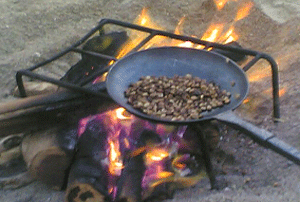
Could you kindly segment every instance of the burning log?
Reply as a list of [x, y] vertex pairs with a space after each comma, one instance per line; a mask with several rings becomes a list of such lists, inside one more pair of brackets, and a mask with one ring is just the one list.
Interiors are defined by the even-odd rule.
[[107, 141], [107, 135], [105, 130], [105, 126], [100, 122], [96, 120], [88, 122], [84, 133], [80, 135], [77, 146], [77, 152], [74, 158], [75, 160], [71, 167], [69, 175], [68, 184], [65, 199], [66, 202], [89, 201], [93, 201], [102, 202], [106, 201], [110, 199], [108, 192], [108, 174], [107, 165], [105, 165]]
[[[62, 138], [57, 138], [60, 134], [60, 128], [52, 128], [45, 131], [26, 135], [22, 143], [22, 150], [23, 158], [27, 165], [28, 170], [32, 177], [39, 180], [48, 185], [53, 189], [57, 190], [61, 190], [65, 184], [66, 174], [71, 162], [72, 158], [72, 151], [74, 151], [75, 145], [76, 132], [69, 130], [69, 133], [64, 133]], [[69, 139], [69, 145], [62, 146], [60, 139]]]
[[90, 39], [85, 43], [83, 47], [83, 51], [76, 50], [82, 53], [82, 59], [78, 63], [71, 67], [61, 79], [63, 81], [67, 81], [71, 83], [83, 85], [86, 84], [87, 77], [92, 77], [87, 81], [92, 81], [91, 79], [95, 79], [90, 75], [96, 74], [100, 70], [107, 66], [110, 60], [95, 56], [88, 53], [95, 53], [104, 54], [112, 56], [115, 56], [119, 48], [125, 43], [128, 38], [126, 31], [118, 32], [114, 32], [105, 34], [103, 31], [100, 31], [100, 35], [94, 37]]
[[128, 202], [138, 202], [142, 201], [142, 180], [144, 176], [144, 173], [146, 169], [146, 166], [144, 162], [144, 158], [145, 152], [147, 147], [152, 147], [152, 146], [161, 142], [159, 135], [152, 131], [144, 130], [141, 134], [139, 139], [137, 143], [137, 149], [132, 152], [132, 157], [130, 157], [127, 163], [126, 162], [117, 186], [117, 192], [116, 201], [119, 202], [125, 201]]

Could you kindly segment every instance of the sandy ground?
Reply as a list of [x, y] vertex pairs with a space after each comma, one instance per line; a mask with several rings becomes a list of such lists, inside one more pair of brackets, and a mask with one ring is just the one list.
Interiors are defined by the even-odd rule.
[[[0, 5], [0, 44], [0, 85], [2, 89], [0, 96], [3, 102], [14, 99], [11, 95], [11, 91], [15, 85], [14, 75], [17, 70], [25, 68], [44, 60], [63, 49], [80, 38], [95, 25], [102, 18], [112, 18], [130, 22], [139, 14], [143, 7], [148, 7], [153, 20], [169, 31], [173, 30], [181, 17], [186, 16], [184, 27], [184, 34], [200, 36], [210, 23], [226, 21], [231, 24], [240, 1], [230, 1], [222, 11], [217, 11], [209, 0], [168, 1], [164, 0], [139, 1], [127, 0], [68, 0], [64, 1], [54, 0], [43, 1], [23, 0], [1, 0]], [[254, 78], [258, 75], [265, 75], [264, 79], [258, 80], [252, 79], [249, 97], [250, 101], [239, 108], [238, 113], [243, 115], [246, 119], [263, 128], [270, 130], [281, 139], [300, 150], [300, 143], [299, 135], [300, 127], [300, 88], [299, 74], [300, 60], [300, 21], [298, 17], [300, 12], [300, 0], [254, 0], [257, 4], [248, 17], [235, 23], [236, 29], [240, 36], [239, 41], [243, 47], [265, 52], [271, 54], [276, 60], [280, 67], [280, 85], [287, 91], [281, 98], [281, 109], [283, 122], [278, 124], [272, 123], [272, 106], [270, 92], [269, 66], [262, 62], [257, 65], [247, 73], [250, 78]], [[216, 163], [218, 179], [226, 182], [226, 187], [219, 191], [210, 191], [208, 181], [204, 180], [195, 187], [177, 192], [172, 202], [181, 201], [225, 201], [246, 202], [269, 201], [299, 201], [300, 195], [300, 176], [299, 167], [271, 151], [259, 146], [246, 137], [235, 132], [229, 131], [224, 135], [218, 151], [223, 151], [224, 164]], [[46, 202], [62, 201], [64, 193], [51, 190], [39, 182], [35, 182], [29, 185], [16, 190], [0, 190], [0, 201], [7, 202]], [[67, 60], [55, 64], [44, 72], [56, 76], [61, 76], [71, 66]]]

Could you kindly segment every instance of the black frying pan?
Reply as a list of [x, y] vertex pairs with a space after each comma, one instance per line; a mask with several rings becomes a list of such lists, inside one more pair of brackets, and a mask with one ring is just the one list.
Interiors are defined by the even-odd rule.
[[[235, 63], [231, 60], [221, 55], [209, 51], [175, 47], [165, 47], [161, 48], [155, 48], [137, 52], [129, 55], [116, 62], [112, 67], [107, 75], [106, 84], [107, 90], [112, 99], [133, 114], [146, 119], [153, 121], [172, 124], [190, 124], [209, 119], [216, 119], [234, 127], [247, 135], [263, 146], [271, 149], [300, 165], [300, 153], [294, 148], [281, 141], [271, 133], [243, 120], [235, 115], [232, 110], [239, 106], [246, 97], [249, 89], [249, 84], [246, 76], [243, 70]], [[189, 74], [205, 79], [209, 82], [214, 82], [222, 88], [231, 93], [231, 102], [223, 107], [214, 109], [208, 112], [203, 112], [203, 118], [194, 120], [178, 121], [173, 121], [152, 116], [145, 114], [129, 105], [124, 95], [124, 93], [130, 84], [139, 80], [141, 76], [164, 76], [173, 77], [175, 74], [183, 76]]]
[[[249, 86], [245, 73], [237, 64], [221, 55], [203, 50], [174, 47], [165, 47], [161, 48], [154, 48], [134, 53], [127, 56], [114, 64], [108, 74], [106, 81], [108, 93], [116, 102], [125, 108], [130, 112], [140, 117], [155, 121], [171, 123], [184, 123], [197, 122], [201, 120], [211, 119], [218, 114], [234, 109], [240, 105], [247, 95]], [[153, 116], [148, 115], [134, 108], [128, 103], [124, 95], [125, 91], [131, 83], [136, 82], [143, 76], [163, 76], [172, 77], [175, 75], [183, 76], [189, 74], [205, 79], [209, 82], [214, 82], [222, 88], [231, 93], [231, 102], [223, 107], [214, 109], [203, 113], [203, 118], [194, 120], [192, 119], [184, 121], [172, 121], [167, 119], [163, 119]]]

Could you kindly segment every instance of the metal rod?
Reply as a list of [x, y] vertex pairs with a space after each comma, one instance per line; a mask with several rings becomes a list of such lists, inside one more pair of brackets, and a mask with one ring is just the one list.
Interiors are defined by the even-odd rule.
[[137, 51], [148, 42], [157, 34], [153, 33], [148, 36], [142, 41], [134, 48], [130, 51], [132, 52], [136, 52]]
[[273, 105], [274, 121], [277, 122], [280, 118], [280, 108], [279, 91], [279, 71], [278, 66], [275, 60], [270, 56], [266, 54], [262, 54], [261, 57], [265, 59], [270, 63], [272, 72], [272, 80], [273, 92], [272, 90], [273, 96]]
[[273, 110], [274, 122], [277, 122], [280, 118], [280, 110], [279, 91], [279, 72], [277, 64], [273, 58], [266, 54], [262, 53], [257, 55], [256, 55], [253, 60], [252, 60], [242, 68], [244, 69], [242, 70], [246, 71], [250, 69], [253, 65], [261, 59], [265, 59], [266, 60], [270, 63], [272, 75], [272, 86], [273, 104]]
[[107, 55], [94, 52], [90, 51], [88, 51], [76, 48], [72, 48], [71, 50], [75, 52], [81, 53], [93, 56], [99, 57], [104, 59], [116, 61], [118, 59], [112, 56]]
[[243, 68], [244, 71], [248, 71], [260, 58], [261, 60], [261, 55], [259, 54], [255, 56], [251, 61], [246, 64]]
[[[42, 75], [36, 74], [28, 70], [20, 70], [22, 71], [18, 71], [18, 78], [21, 78], [21, 76], [25, 75], [35, 79], [38, 79], [47, 82], [59, 85], [60, 86], [74, 91], [86, 94], [88, 94], [96, 96], [103, 96], [101, 97], [109, 98], [109, 95], [105, 94], [107, 93], [96, 92], [91, 90], [87, 88], [82, 87], [69, 83], [55, 79], [47, 77]], [[25, 95], [26, 97], [26, 92]], [[24, 86], [23, 87], [24, 89]]]

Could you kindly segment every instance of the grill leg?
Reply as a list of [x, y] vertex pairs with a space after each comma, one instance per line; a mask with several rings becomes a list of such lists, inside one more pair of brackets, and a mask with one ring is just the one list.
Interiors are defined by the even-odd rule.
[[192, 127], [198, 135], [199, 141], [201, 145], [202, 158], [203, 158], [205, 164], [206, 172], [209, 178], [211, 186], [211, 189], [219, 189], [216, 179], [215, 174], [211, 160], [209, 151], [209, 147], [204, 135], [204, 134], [200, 126], [198, 126], [195, 124], [191, 124]]

